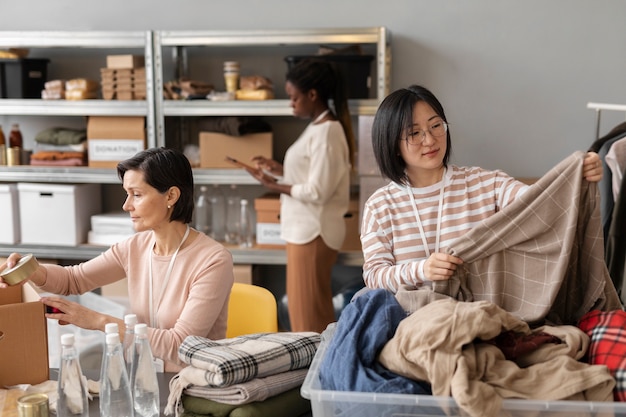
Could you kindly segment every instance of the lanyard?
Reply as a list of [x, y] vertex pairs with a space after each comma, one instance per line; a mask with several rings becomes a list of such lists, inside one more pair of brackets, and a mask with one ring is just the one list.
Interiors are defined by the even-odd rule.
[[[435, 244], [434, 253], [439, 252], [440, 240], [440, 235], [442, 215], [444, 193], [446, 172], [444, 169], [444, 173], [442, 177], [442, 183], [440, 188], [438, 212], [436, 226], [436, 240]], [[420, 231], [422, 241], [427, 259], [431, 253], [426, 238], [423, 226], [411, 187], [407, 185], [407, 190], [412, 204], [418, 227]]]
[[161, 302], [171, 274], [177, 254], [189, 235], [190, 228], [188, 224], [185, 233], [180, 243], [171, 258], [160, 293], [157, 306], [154, 305], [153, 294], [153, 274], [152, 265], [153, 251], [151, 247], [150, 252], [150, 256], [148, 260], [149, 272], [149, 297], [150, 319], [150, 325], [152, 328], [156, 328], [156, 311]]

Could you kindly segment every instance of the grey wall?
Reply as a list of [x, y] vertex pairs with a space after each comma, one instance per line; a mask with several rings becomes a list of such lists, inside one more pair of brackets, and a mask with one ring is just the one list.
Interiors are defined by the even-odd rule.
[[[2, 15], [1, 30], [140, 30], [237, 29], [351, 27], [385, 26], [392, 32], [392, 90], [417, 82], [431, 88], [444, 104], [453, 134], [453, 160], [456, 164], [501, 168], [515, 176], [539, 176], [573, 151], [588, 148], [595, 136], [595, 113], [585, 107], [589, 101], [626, 105], [626, 2], [619, 0], [472, 0], [460, 1], [414, 0], [319, 0], [315, 1], [251, 0], [126, 0], [90, 1], [68, 0], [42, 1], [24, 0], [19, 1], [0, 0]], [[602, 134], [624, 119], [624, 114], [610, 112], [603, 116]]]

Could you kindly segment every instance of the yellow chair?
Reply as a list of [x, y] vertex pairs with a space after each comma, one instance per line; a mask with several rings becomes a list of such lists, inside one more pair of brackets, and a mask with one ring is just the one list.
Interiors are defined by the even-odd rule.
[[229, 301], [226, 338], [230, 338], [246, 334], [278, 331], [278, 323], [277, 304], [274, 295], [266, 288], [254, 285], [241, 283], [234, 283]]

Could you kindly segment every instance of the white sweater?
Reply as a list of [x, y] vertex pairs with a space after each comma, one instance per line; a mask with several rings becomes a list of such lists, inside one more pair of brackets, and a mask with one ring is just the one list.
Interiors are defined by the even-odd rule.
[[300, 136], [287, 150], [284, 160], [284, 183], [292, 185], [291, 195], [281, 194], [281, 237], [288, 242], [298, 244], [308, 243], [320, 235], [328, 247], [338, 250], [342, 246], [345, 236], [345, 224], [344, 215], [348, 211], [350, 187], [350, 163], [348, 146], [342, 126], [338, 121], [328, 121], [318, 124], [309, 124]]

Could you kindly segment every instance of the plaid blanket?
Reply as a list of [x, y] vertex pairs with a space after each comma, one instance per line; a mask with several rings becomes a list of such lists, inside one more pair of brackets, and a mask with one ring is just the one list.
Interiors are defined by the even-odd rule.
[[260, 378], [309, 367], [320, 343], [321, 337], [317, 332], [279, 332], [277, 333], [259, 333], [240, 336], [217, 341], [197, 336], [188, 336], [181, 345], [178, 352], [179, 359], [190, 366], [191, 370], [184, 369], [170, 381], [170, 393], [165, 413], [169, 415], [180, 410], [180, 399], [184, 390], [190, 383], [210, 387], [226, 387]]
[[614, 390], [614, 400], [622, 402], [626, 401], [626, 312], [620, 311], [604, 312], [593, 310], [583, 316], [578, 325], [578, 327], [590, 337], [591, 341], [587, 353], [587, 359], [590, 364], [606, 365], [616, 382]]
[[582, 165], [585, 153], [578, 151], [562, 161], [543, 176], [515, 201], [451, 244], [448, 252], [463, 259], [464, 263], [449, 281], [434, 281], [434, 291], [466, 301], [488, 300], [530, 323], [576, 324], [583, 315], [593, 309], [608, 311], [623, 308], [610, 278], [604, 259], [602, 232], [597, 184], [583, 180]]

